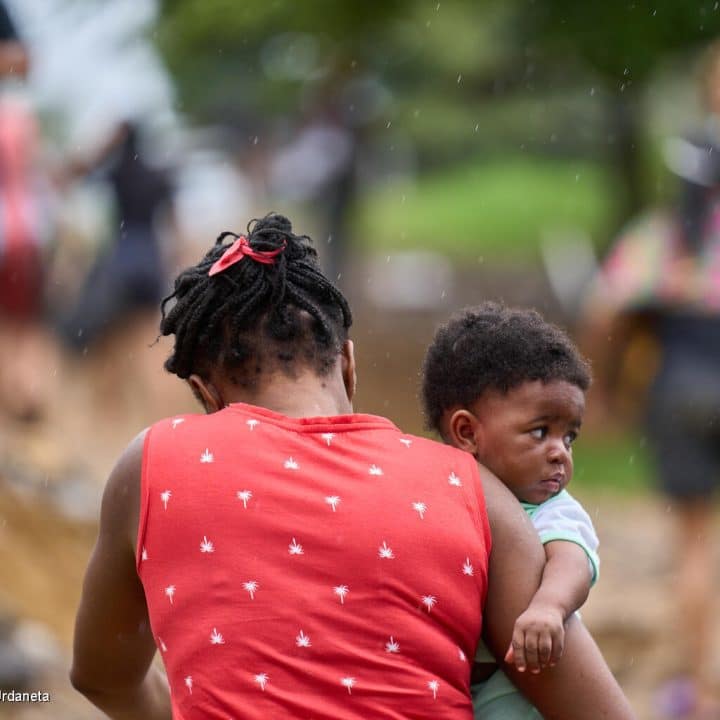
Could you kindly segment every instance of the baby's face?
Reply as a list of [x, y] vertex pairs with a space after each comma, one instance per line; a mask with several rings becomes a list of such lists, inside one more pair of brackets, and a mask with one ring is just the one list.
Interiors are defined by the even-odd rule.
[[569, 382], [556, 380], [546, 383], [539, 381], [526, 382], [503, 394], [496, 392], [488, 392], [470, 408], [480, 422], [483, 434], [478, 459], [504, 482], [519, 500], [535, 504], [541, 503], [560, 492], [569, 482], [573, 473], [572, 445], [579, 432], [584, 410], [584, 392]]

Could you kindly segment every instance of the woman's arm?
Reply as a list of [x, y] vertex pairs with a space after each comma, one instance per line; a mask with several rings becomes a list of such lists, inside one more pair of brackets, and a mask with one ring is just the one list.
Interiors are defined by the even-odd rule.
[[[527, 608], [540, 585], [546, 558], [536, 532], [527, 516], [515, 498], [497, 478], [481, 466], [481, 473], [493, 540], [489, 569], [489, 589], [483, 618], [484, 638], [510, 679], [535, 706], [546, 720], [634, 720], [634, 713], [589, 633], [575, 617], [571, 617], [566, 626], [564, 654], [555, 666], [546, 670], [540, 675], [518, 672], [516, 668], [502, 660], [511, 641], [514, 624], [519, 615]], [[537, 653], [530, 652], [525, 659], [528, 667], [539, 666]]]

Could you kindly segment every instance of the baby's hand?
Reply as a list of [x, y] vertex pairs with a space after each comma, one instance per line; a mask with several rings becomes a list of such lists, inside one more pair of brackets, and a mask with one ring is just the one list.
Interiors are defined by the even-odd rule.
[[549, 605], [531, 604], [527, 610], [519, 616], [515, 623], [511, 645], [505, 657], [505, 662], [514, 663], [518, 671], [523, 672], [528, 669], [533, 673], [539, 673], [542, 668], [554, 665], [561, 656], [563, 651], [565, 631], [563, 621], [563, 613], [558, 607]]

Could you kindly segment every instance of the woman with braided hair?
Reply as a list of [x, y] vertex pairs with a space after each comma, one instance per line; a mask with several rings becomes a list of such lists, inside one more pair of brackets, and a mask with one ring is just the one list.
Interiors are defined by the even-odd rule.
[[[192, 720], [210, 718], [471, 718], [470, 663], [482, 629], [488, 647], [502, 660], [515, 621], [538, 586], [544, 561], [537, 537], [516, 501], [498, 480], [466, 453], [401, 431], [385, 418], [352, 412], [356, 365], [348, 331], [353, 318], [345, 298], [322, 274], [308, 237], [295, 235], [287, 218], [272, 214], [250, 225], [247, 237], [224, 233], [198, 264], [178, 275], [173, 294], [163, 302], [162, 333], [176, 337], [166, 368], [187, 382], [207, 413], [166, 418], [141, 433], [126, 449], [112, 472], [104, 494], [98, 541], [88, 568], [77, 621], [71, 678], [74, 686], [112, 718]], [[587, 632], [570, 620], [563, 659], [539, 679], [533, 672], [506, 671], [547, 718], [628, 720], [633, 714]], [[151, 663], [159, 650], [167, 676]], [[527, 668], [537, 669], [538, 658], [528, 654]]]

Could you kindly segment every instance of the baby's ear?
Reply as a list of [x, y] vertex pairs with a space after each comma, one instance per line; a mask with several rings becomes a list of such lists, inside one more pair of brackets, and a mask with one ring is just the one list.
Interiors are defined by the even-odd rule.
[[446, 422], [446, 440], [452, 445], [477, 457], [479, 452], [482, 441], [482, 426], [478, 419], [473, 413], [464, 408], [453, 411], [449, 416]]

